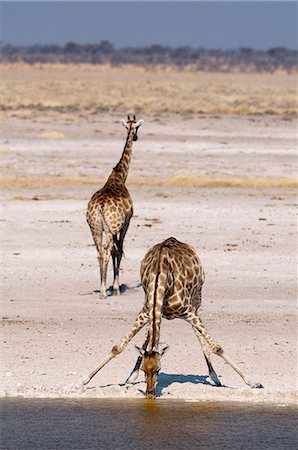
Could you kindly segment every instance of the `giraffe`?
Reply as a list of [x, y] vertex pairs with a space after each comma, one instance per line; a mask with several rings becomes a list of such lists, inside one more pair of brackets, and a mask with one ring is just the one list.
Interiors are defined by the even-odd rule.
[[171, 320], [175, 318], [182, 318], [191, 325], [200, 343], [208, 368], [210, 382], [218, 387], [222, 385], [212, 365], [210, 355], [206, 344], [208, 344], [212, 352], [221, 357], [240, 375], [246, 384], [253, 388], [263, 388], [262, 384], [252, 382], [242, 371], [227, 355], [220, 344], [214, 341], [203, 324], [198, 312], [201, 302], [201, 292], [205, 277], [201, 262], [194, 249], [188, 244], [181, 242], [171, 237], [152, 247], [146, 254], [141, 263], [141, 278], [145, 296], [145, 303], [129, 333], [116, 345], [112, 349], [110, 353], [99, 365], [82, 383], [87, 384], [96, 373], [113, 358], [122, 352], [133, 337], [148, 323], [149, 325], [147, 335], [143, 347], [138, 349], [140, 353], [134, 368], [127, 380], [132, 382], [137, 379], [140, 367], [144, 371], [146, 380], [146, 398], [155, 398], [157, 378], [161, 367], [160, 361], [167, 348], [166, 347], [159, 351], [160, 326], [162, 317]]
[[133, 142], [138, 139], [137, 131], [143, 122], [142, 120], [136, 121], [135, 114], [133, 117], [129, 116], [127, 122], [122, 118], [122, 124], [127, 128], [127, 136], [125, 146], [118, 164], [114, 167], [105, 185], [99, 190], [93, 194], [88, 204], [86, 216], [98, 254], [99, 267], [100, 271], [100, 298], [106, 298], [106, 283], [108, 263], [111, 255], [113, 260], [113, 270], [114, 274], [113, 285], [113, 294], [120, 295], [119, 276], [120, 265], [123, 254], [123, 244], [133, 212], [133, 203], [125, 184], [127, 177], [131, 159]]

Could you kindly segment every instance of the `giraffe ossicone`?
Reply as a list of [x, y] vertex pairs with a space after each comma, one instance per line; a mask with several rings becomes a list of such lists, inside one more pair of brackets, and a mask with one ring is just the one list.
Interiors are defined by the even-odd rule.
[[205, 277], [200, 260], [192, 246], [181, 242], [172, 237], [150, 248], [141, 262], [141, 279], [145, 294], [145, 302], [133, 326], [126, 336], [118, 344], [114, 346], [111, 352], [82, 383], [87, 384], [99, 370], [103, 367], [113, 358], [123, 351], [132, 338], [148, 323], [148, 331], [142, 349], [138, 349], [140, 353], [134, 368], [126, 381], [133, 381], [137, 379], [140, 367], [144, 372], [146, 380], [146, 398], [155, 398], [158, 375], [161, 367], [161, 358], [167, 348], [159, 351], [160, 326], [162, 317], [171, 320], [177, 318], [185, 319], [192, 327], [200, 343], [208, 367], [210, 383], [221, 387], [221, 383], [212, 365], [207, 344], [213, 353], [221, 357], [239, 374], [246, 384], [253, 388], [263, 388], [262, 384], [252, 382], [243, 372], [226, 354], [221, 345], [214, 341], [203, 324], [198, 312], [201, 302], [201, 292]]
[[115, 296], [120, 294], [119, 276], [120, 266], [123, 254], [123, 244], [133, 212], [133, 203], [129, 193], [125, 185], [127, 178], [131, 160], [133, 142], [138, 139], [137, 131], [143, 121], [136, 121], [136, 115], [128, 116], [128, 121], [124, 121], [127, 132], [126, 142], [120, 160], [113, 169], [105, 185], [93, 194], [88, 204], [86, 218], [89, 225], [98, 255], [100, 278], [100, 298], [106, 298], [106, 286], [108, 263], [111, 255], [113, 260], [113, 270], [114, 276], [112, 289]]
[[[132, 127], [136, 130], [145, 122], [142, 119], [137, 122], [134, 122], [132, 125]], [[126, 119], [121, 119], [121, 122], [123, 126], [127, 129], [129, 129], [129, 124], [130, 116], [128, 116], [128, 121], [124, 120]], [[134, 139], [135, 140], [139, 139], [138, 138], [137, 134]], [[137, 117], [133, 116], [134, 117], [134, 121], [137, 119], [135, 118]]]

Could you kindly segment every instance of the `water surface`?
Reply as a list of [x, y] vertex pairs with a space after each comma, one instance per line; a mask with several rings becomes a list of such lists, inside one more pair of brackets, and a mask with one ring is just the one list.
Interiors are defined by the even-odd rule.
[[7, 398], [1, 400], [1, 449], [12, 449], [16, 450], [29, 449], [47, 450], [58, 449], [119, 449], [123, 450], [134, 449], [181, 449], [185, 450], [204, 449], [248, 449], [278, 449], [297, 450], [298, 446], [297, 435], [298, 409], [294, 407], [266, 406], [234, 403], [210, 402], [193, 402], [161, 400], [148, 402], [144, 399], [136, 400], [127, 400], [77, 399], [73, 400], [57, 399], [33, 399]]

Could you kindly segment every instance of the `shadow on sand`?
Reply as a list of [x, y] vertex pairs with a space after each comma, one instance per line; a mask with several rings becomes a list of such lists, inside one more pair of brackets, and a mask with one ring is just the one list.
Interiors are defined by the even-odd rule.
[[178, 383], [182, 384], [187, 383], [207, 385], [214, 387], [216, 387], [210, 383], [208, 376], [193, 375], [173, 374], [160, 373], [158, 379], [156, 390], [156, 396], [158, 397], [162, 395], [162, 391], [174, 383]]
[[[125, 284], [121, 284], [120, 287], [120, 293], [121, 295], [125, 293], [126, 291], [130, 290], [134, 290], [138, 289], [142, 286], [141, 283], [139, 283], [133, 286], [129, 286]], [[114, 295], [113, 292], [113, 288], [111, 285], [107, 290], [107, 297], [110, 297]], [[95, 294], [99, 294], [100, 292], [101, 291], [97, 289], [92, 291]]]
[[[209, 376], [192, 375], [174, 374], [160, 373], [158, 379], [156, 390], [156, 397], [162, 396], [162, 391], [167, 388], [174, 383], [178, 383], [182, 384], [187, 383], [206, 385], [213, 387], [220, 387], [218, 386], [214, 386], [209, 380]], [[146, 382], [145, 381], [137, 381], [132, 384], [121, 383], [117, 384], [112, 384], [102, 385], [99, 387], [104, 388], [114, 386], [124, 387], [128, 388]], [[141, 389], [138, 390], [145, 396], [145, 391]], [[223, 385], [222, 387], [227, 387]]]

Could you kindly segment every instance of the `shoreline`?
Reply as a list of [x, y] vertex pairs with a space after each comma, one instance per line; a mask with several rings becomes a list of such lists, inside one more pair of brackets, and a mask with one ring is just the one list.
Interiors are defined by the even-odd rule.
[[[250, 393], [248, 390], [243, 392], [229, 392], [228, 398], [225, 393], [206, 393], [196, 396], [188, 397], [183, 395], [169, 396], [165, 396], [161, 395], [154, 400], [155, 402], [164, 401], [173, 402], [178, 401], [185, 402], [224, 403], [228, 404], [237, 403], [268, 406], [271, 405], [275, 406], [294, 407], [298, 407], [298, 397], [297, 392], [293, 391], [287, 392], [276, 392], [272, 391], [260, 394]], [[34, 391], [36, 392], [26, 393], [16, 392], [9, 394], [0, 393], [0, 400], [7, 399], [16, 399], [20, 398], [25, 399], [74, 400], [74, 399], [84, 401], [89, 400], [128, 401], [137, 400], [147, 402], [146, 398], [141, 394], [137, 396], [117, 395], [112, 396], [108, 395], [104, 395], [95, 392], [91, 395], [84, 392], [83, 394], [75, 392], [66, 394], [62, 392], [59, 393], [51, 392]]]

